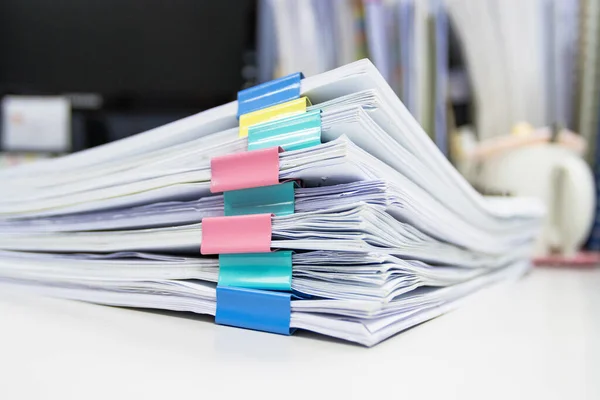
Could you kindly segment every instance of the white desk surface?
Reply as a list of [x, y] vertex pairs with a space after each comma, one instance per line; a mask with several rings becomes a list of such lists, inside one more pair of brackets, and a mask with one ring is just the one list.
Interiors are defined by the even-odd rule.
[[516, 283], [491, 289], [477, 295], [456, 311], [402, 333], [371, 349], [352, 345], [304, 332], [287, 337], [214, 325], [210, 318], [121, 309], [59, 300], [0, 294], [0, 399], [122, 399], [237, 398], [319, 399], [323, 398], [392, 399], [436, 398], [441, 399], [600, 399], [600, 269], [588, 270], [536, 269], [527, 277]]

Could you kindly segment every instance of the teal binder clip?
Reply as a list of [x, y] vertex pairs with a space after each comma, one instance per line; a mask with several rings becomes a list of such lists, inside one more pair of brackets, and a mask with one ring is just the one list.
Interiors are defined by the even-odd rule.
[[219, 255], [219, 275], [218, 282], [219, 286], [236, 287], [283, 291], [291, 291], [292, 277], [292, 251], [276, 251], [278, 252], [262, 253], [226, 254]]
[[217, 324], [226, 325], [280, 334], [289, 335], [294, 331], [290, 329], [291, 311], [291, 293], [287, 293], [240, 288], [217, 286], [217, 306], [215, 320]]
[[295, 195], [294, 188], [296, 183], [291, 181], [275, 185], [229, 191], [223, 192], [224, 200], [224, 215], [227, 216], [269, 213], [280, 216], [293, 214], [295, 209]]
[[248, 129], [248, 150], [255, 150], [278, 146], [287, 151], [296, 150], [314, 146], [321, 144], [321, 114], [320, 110], [313, 110], [305, 113], [294, 115], [293, 116], [251, 126]]

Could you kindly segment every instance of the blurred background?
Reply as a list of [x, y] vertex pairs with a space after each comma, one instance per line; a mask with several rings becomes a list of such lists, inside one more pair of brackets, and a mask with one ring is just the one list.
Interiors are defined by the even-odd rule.
[[0, 4], [0, 168], [85, 149], [132, 135], [236, 99], [237, 90], [300, 70], [308, 77], [368, 56], [434, 142], [474, 186], [484, 194], [536, 196], [544, 200], [550, 212], [537, 250], [544, 262], [585, 263], [598, 262], [594, 252], [581, 253], [579, 249], [600, 250], [600, 219], [598, 215], [596, 182], [600, 174], [598, 145], [600, 97], [600, 6], [598, 0], [223, 0], [217, 1], [161, 0], [3, 0]]

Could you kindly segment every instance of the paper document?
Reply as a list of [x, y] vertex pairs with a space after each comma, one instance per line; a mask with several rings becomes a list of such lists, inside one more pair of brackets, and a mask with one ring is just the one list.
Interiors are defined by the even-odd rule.
[[[111, 144], [59, 158], [0, 171], [5, 193], [0, 201], [0, 286], [10, 290], [118, 306], [186, 311], [214, 315], [217, 323], [286, 334], [302, 328], [370, 346], [408, 328], [451, 310], [465, 297], [493, 283], [514, 279], [529, 269], [529, 259], [545, 210], [537, 200], [517, 198], [483, 197], [454, 169], [369, 60], [362, 60], [328, 72], [288, 83], [279, 91], [268, 88], [288, 81], [276, 81], [239, 94], [239, 100]], [[244, 108], [292, 89], [311, 100], [307, 110], [283, 115], [263, 113], [264, 107], [244, 112]], [[239, 129], [237, 115], [250, 112], [261, 122]], [[438, 128], [444, 119], [438, 103], [435, 120]], [[298, 7], [310, 21], [312, 7]], [[257, 137], [269, 144], [255, 149]], [[245, 99], [261, 89], [267, 92]], [[279, 109], [277, 101], [268, 112]]]

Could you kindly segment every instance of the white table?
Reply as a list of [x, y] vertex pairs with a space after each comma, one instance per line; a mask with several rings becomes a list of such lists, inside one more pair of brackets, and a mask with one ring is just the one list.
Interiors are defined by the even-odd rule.
[[169, 399], [222, 397], [297, 399], [325, 398], [392, 399], [438, 398], [487, 399], [600, 399], [600, 270], [572, 270], [536, 269], [532, 274], [515, 284], [505, 285], [481, 293], [454, 312], [402, 333], [371, 349], [348, 344], [303, 332], [287, 337], [214, 325], [210, 318], [122, 309], [58, 300], [0, 294], [0, 399]]

